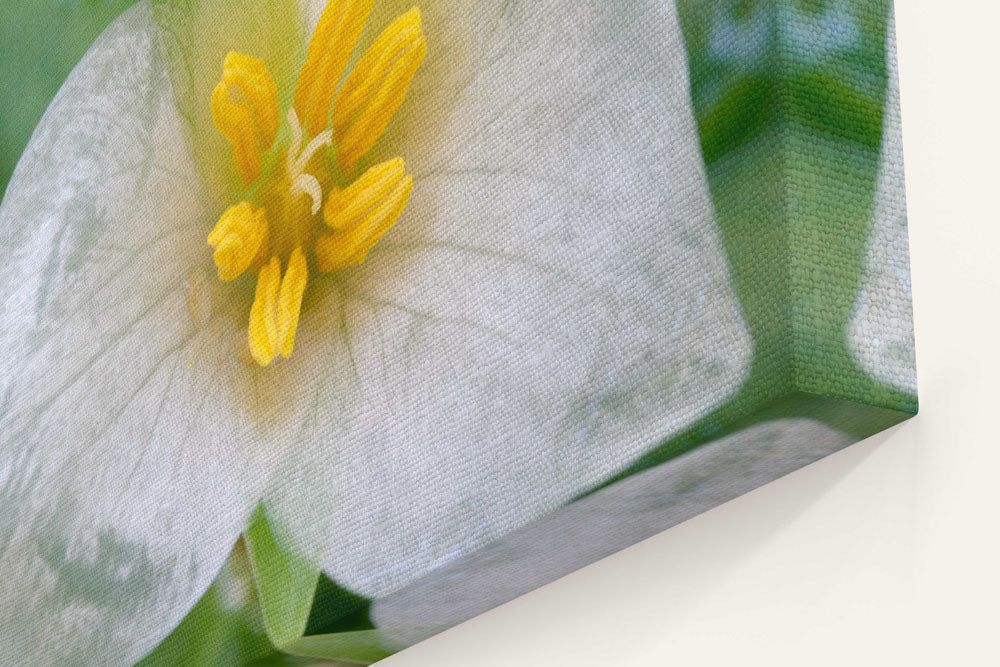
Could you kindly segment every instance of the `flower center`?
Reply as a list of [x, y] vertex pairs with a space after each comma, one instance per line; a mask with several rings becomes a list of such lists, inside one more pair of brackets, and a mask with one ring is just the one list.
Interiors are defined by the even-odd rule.
[[[247, 196], [265, 210], [269, 234], [269, 253], [286, 262], [295, 248], [310, 248], [322, 226], [316, 217], [322, 206], [324, 191], [328, 189], [333, 179], [330, 173], [325, 149], [333, 143], [332, 129], [323, 131], [303, 145], [303, 131], [294, 108], [290, 108], [285, 117], [290, 130], [290, 140], [275, 147], [271, 164], [265, 167]], [[284, 153], [284, 160], [277, 159]]]
[[[371, 247], [391, 228], [403, 211], [412, 189], [412, 177], [406, 173], [404, 161], [399, 157], [372, 167], [345, 188], [336, 187], [331, 169], [351, 176], [359, 161], [378, 140], [405, 97], [411, 80], [427, 52], [420, 11], [415, 7], [399, 17], [383, 31], [341, 84], [342, 76], [373, 5], [372, 0], [331, 0], [324, 10], [310, 43], [294, 94], [294, 104], [285, 114], [290, 140], [275, 145], [279, 129], [277, 88], [263, 60], [231, 51], [224, 60], [222, 78], [211, 95], [213, 122], [231, 143], [235, 171], [247, 189], [246, 199], [225, 210], [208, 237], [220, 280], [234, 280], [249, 270], [258, 276], [249, 322], [248, 343], [252, 357], [262, 367], [291, 354], [311, 260], [320, 272], [331, 272], [362, 263]], [[336, 166], [331, 162], [325, 148], [336, 150]], [[315, 218], [322, 210], [327, 229]]]

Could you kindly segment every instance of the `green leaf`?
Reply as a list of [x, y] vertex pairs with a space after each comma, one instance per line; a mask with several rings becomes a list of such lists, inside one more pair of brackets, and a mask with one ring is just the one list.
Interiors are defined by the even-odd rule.
[[0, 130], [0, 197], [4, 191], [15, 166], [37, 123], [63, 81], [101, 31], [136, 0], [5, 0], [0, 6], [0, 39], [3, 55], [0, 59]]
[[765, 77], [751, 76], [738, 82], [719, 103], [701, 118], [699, 124], [704, 161], [709, 164], [755, 137], [764, 125], [771, 121], [776, 103], [776, 88], [771, 80]]
[[222, 570], [205, 594], [177, 627], [154, 650], [137, 664], [141, 667], [151, 667], [163, 665], [240, 665], [275, 655], [275, 649], [262, 630], [259, 609], [251, 581], [250, 569], [242, 542], [238, 542]]
[[296, 655], [314, 658], [339, 660], [361, 664], [369, 664], [390, 656], [398, 649], [388, 641], [384, 632], [377, 630], [366, 630], [361, 631], [305, 636], [283, 646], [283, 650]]
[[268, 634], [275, 643], [280, 646], [297, 639], [304, 633], [309, 616], [319, 575], [318, 569], [285, 550], [278, 544], [269, 526], [262, 507], [257, 508], [244, 535], [265, 624]]
[[873, 98], [848, 86], [842, 81], [826, 73], [817, 71], [790, 78], [787, 82], [784, 95], [789, 111], [802, 126], [821, 135], [859, 144], [873, 152], [878, 151], [882, 137], [882, 100]]
[[369, 615], [372, 601], [341, 586], [321, 572], [316, 588], [312, 608], [304, 634], [311, 635], [374, 629]]
[[210, 95], [221, 76], [223, 59], [228, 51], [233, 50], [263, 59], [278, 87], [280, 109], [286, 109], [290, 102], [298, 72], [304, 57], [306, 31], [300, 4], [295, 0], [151, 0], [155, 20], [160, 30], [176, 105], [185, 122], [196, 162], [212, 193], [222, 205], [228, 205], [243, 188], [236, 173], [229, 144], [213, 124], [210, 108]]

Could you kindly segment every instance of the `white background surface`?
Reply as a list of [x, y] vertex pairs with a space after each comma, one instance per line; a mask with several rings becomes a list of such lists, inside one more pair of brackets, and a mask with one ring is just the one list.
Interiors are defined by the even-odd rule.
[[381, 663], [389, 667], [485, 667], [517, 665], [983, 665], [1000, 664], [1000, 646], [996, 641], [1000, 584], [1000, 191], [1000, 7], [988, 0], [896, 0], [896, 6], [921, 411], [918, 417], [451, 630]]

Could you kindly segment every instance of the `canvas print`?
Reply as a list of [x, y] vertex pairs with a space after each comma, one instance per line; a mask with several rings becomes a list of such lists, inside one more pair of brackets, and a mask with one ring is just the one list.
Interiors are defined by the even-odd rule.
[[917, 406], [894, 26], [890, 0], [643, 0], [632, 2], [441, 0], [157, 0], [55, 3], [14, 0], [2, 14], [0, 268], [0, 519], [0, 654], [18, 664], [250, 664], [302, 658], [369, 664], [910, 417]]

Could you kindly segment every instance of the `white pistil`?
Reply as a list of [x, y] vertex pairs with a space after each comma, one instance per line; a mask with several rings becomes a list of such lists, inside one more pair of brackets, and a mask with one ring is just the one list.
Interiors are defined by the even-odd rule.
[[327, 129], [319, 134], [310, 141], [294, 163], [293, 168], [296, 175], [302, 172], [309, 161], [320, 147], [332, 145], [332, 129]]
[[320, 209], [322, 198], [321, 186], [318, 181], [313, 175], [305, 173], [300, 173], [294, 179], [291, 186], [291, 194], [308, 194], [312, 199], [311, 214], [316, 215]]
[[286, 117], [291, 130], [292, 138], [286, 157], [286, 170], [291, 186], [290, 190], [293, 195], [300, 194], [307, 194], [312, 198], [311, 214], [318, 214], [322, 200], [322, 191], [319, 182], [315, 176], [304, 172], [306, 166], [310, 160], [321, 147], [332, 145], [332, 130], [328, 129], [320, 133], [309, 142], [304, 149], [300, 151], [303, 137], [303, 131], [294, 108], [290, 108]]

